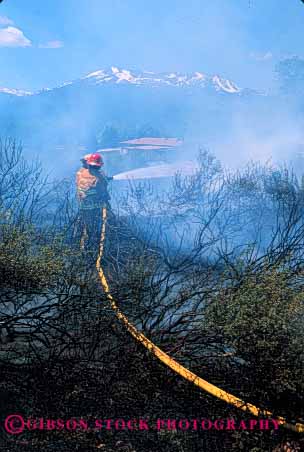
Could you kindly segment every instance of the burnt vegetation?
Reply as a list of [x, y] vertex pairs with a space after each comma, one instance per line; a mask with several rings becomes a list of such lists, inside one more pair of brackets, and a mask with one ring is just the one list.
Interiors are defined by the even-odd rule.
[[[128, 191], [121, 194], [114, 214], [109, 216], [103, 264], [114, 298], [133, 324], [162, 349], [198, 375], [245, 400], [294, 421], [304, 418], [303, 405], [303, 289], [304, 187], [289, 169], [250, 164], [240, 173], [227, 173], [207, 151], [200, 151], [198, 158], [198, 168], [193, 176], [183, 177], [178, 173], [164, 191], [147, 184], [130, 185]], [[95, 267], [96, 250], [80, 250], [80, 231], [72, 185], [67, 182], [52, 182], [47, 179], [39, 162], [31, 164], [24, 160], [21, 147], [13, 140], [0, 141], [0, 261], [1, 291], [0, 314], [1, 337], [0, 360], [0, 392], [2, 421], [10, 413], [21, 413], [24, 417], [104, 419], [165, 419], [224, 418], [247, 419], [251, 417], [200, 391], [170, 371], [133, 339], [116, 318], [100, 285]], [[301, 437], [284, 431], [223, 432], [213, 431], [98, 431], [92, 430], [84, 432], [30, 431], [18, 436], [9, 436], [2, 429], [0, 441], [4, 450], [43, 450], [166, 451], [170, 452], [240, 450], [256, 452], [282, 450], [287, 441], [300, 448]]]

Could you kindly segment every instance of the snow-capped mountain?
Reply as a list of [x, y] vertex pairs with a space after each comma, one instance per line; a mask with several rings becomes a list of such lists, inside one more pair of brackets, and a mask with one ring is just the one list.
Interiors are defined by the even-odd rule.
[[0, 87], [0, 93], [2, 93], [16, 96], [20, 97], [24, 96], [28, 96], [33, 95], [33, 93], [29, 91], [22, 90], [16, 89], [12, 89], [8, 88]]
[[109, 69], [98, 70], [87, 75], [79, 79], [65, 82], [58, 86], [51, 88], [47, 87], [33, 93], [33, 92], [23, 90], [6, 88], [0, 88], [0, 93], [8, 94], [20, 97], [32, 95], [37, 95], [58, 89], [79, 84], [99, 85], [114, 84], [119, 84], [144, 85], [154, 87], [169, 86], [182, 87], [189, 87], [212, 88], [219, 92], [234, 94], [240, 93], [244, 91], [233, 82], [217, 75], [210, 76], [202, 72], [197, 72], [190, 74], [182, 74], [173, 72], [161, 73], [160, 74], [146, 71], [142, 72], [132, 71], [125, 69], [120, 69], [114, 66]]
[[136, 85], [173, 86], [187, 87], [188, 86], [214, 87], [216, 91], [223, 91], [229, 93], [240, 93], [241, 89], [234, 83], [217, 75], [213, 76], [209, 76], [201, 72], [196, 72], [192, 74], [166, 73], [157, 74], [153, 72], [144, 72], [140, 73], [124, 69], [120, 69], [116, 67], [113, 67], [109, 70], [98, 70], [87, 75], [81, 80], [86, 80], [96, 85], [108, 83], [128, 83]]

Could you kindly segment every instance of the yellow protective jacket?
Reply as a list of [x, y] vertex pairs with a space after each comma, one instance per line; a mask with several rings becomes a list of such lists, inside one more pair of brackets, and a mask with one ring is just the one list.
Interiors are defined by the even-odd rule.
[[77, 192], [77, 196], [80, 203], [80, 208], [87, 209], [98, 208], [108, 202], [110, 198], [107, 187], [108, 183], [107, 178], [103, 172], [97, 169], [88, 168], [81, 168], [77, 173], [76, 178]]

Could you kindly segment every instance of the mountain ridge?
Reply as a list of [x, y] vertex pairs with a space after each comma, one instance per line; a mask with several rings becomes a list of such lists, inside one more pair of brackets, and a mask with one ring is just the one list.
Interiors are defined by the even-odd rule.
[[33, 96], [65, 87], [77, 84], [101, 85], [108, 84], [128, 84], [140, 86], [142, 85], [159, 86], [191, 87], [212, 88], [219, 92], [223, 92], [231, 94], [240, 94], [245, 90], [239, 87], [236, 83], [219, 75], [209, 75], [203, 72], [196, 71], [191, 73], [169, 72], [163, 72], [159, 73], [148, 71], [139, 71], [119, 68], [113, 65], [111, 68], [97, 70], [77, 79], [71, 81], [67, 81], [52, 88], [47, 87], [33, 92], [14, 88], [0, 87], [0, 93], [8, 94], [19, 97], [28, 96]]

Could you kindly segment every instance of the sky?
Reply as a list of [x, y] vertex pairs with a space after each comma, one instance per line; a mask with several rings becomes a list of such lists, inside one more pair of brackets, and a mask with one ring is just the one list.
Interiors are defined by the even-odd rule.
[[0, 5], [0, 87], [15, 88], [33, 91], [43, 88], [56, 86], [64, 82], [76, 79], [96, 70], [115, 66], [122, 68], [159, 72], [176, 71], [184, 73], [199, 71], [223, 76], [232, 80], [242, 87], [268, 89], [275, 85], [275, 65], [279, 60], [292, 55], [304, 56], [303, 36], [304, 30], [304, 4], [299, 0], [155, 0], [151, 2], [139, 0], [5, 0]]

